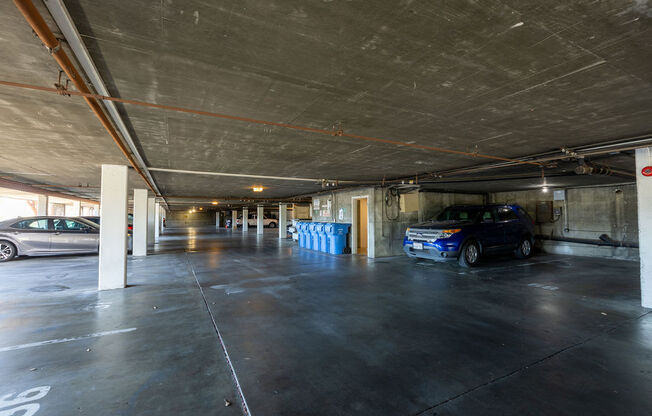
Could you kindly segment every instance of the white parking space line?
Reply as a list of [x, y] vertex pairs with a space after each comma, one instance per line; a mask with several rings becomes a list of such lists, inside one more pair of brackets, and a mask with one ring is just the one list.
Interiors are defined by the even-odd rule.
[[82, 340], [116, 334], [125, 333], [131, 332], [137, 330], [137, 328], [129, 328], [117, 330], [100, 332], [76, 337], [49, 340], [25, 344], [4, 347], [0, 347], [0, 352], [10, 351], [35, 347], [46, 345], [62, 343], [75, 341]]

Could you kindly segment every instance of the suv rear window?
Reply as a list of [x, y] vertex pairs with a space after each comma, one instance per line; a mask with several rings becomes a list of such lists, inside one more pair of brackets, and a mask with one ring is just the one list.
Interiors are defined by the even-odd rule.
[[504, 208], [499, 208], [497, 213], [498, 221], [503, 221], [518, 220], [519, 218], [515, 212], [510, 208], [506, 207], [502, 207]]
[[437, 221], [473, 221], [478, 215], [481, 209], [475, 208], [452, 207], [454, 208], [447, 208], [443, 211], [436, 217]]

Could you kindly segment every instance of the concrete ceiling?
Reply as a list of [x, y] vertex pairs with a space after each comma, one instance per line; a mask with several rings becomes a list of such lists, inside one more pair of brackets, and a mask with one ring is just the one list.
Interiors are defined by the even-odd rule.
[[[644, 1], [453, 1], [345, 1], [301, 2], [278, 0], [175, 1], [68, 0], [64, 1], [111, 94], [115, 96], [324, 129], [340, 126], [349, 133], [507, 157], [514, 157], [650, 133], [652, 111], [652, 8]], [[148, 167], [339, 180], [377, 180], [478, 165], [478, 160], [422, 150], [126, 105], [118, 106]], [[99, 185], [100, 164], [127, 162], [81, 99], [0, 87], [0, 136], [5, 144], [0, 159], [0, 172], [17, 180], [75, 186], [82, 184]], [[59, 69], [11, 2], [0, 4], [0, 79], [51, 86]], [[275, 181], [151, 172], [164, 196], [256, 196], [249, 187], [264, 184], [266, 197], [286, 197], [321, 190], [320, 183]], [[530, 185], [519, 181], [502, 184], [511, 189]], [[463, 185], [470, 190], [482, 190], [484, 184]], [[145, 187], [133, 173], [132, 186]], [[587, 180], [582, 177], [568, 180], [568, 185]], [[523, 168], [523, 172], [537, 174], [537, 168]]]

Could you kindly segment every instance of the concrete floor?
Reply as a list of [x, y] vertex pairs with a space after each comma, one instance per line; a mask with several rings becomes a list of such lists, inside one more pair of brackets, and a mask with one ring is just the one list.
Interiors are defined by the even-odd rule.
[[97, 256], [27, 258], [0, 265], [0, 414], [23, 403], [8, 395], [39, 387], [27, 396], [40, 405], [37, 415], [242, 415], [239, 394], [213, 323], [214, 318], [252, 415], [473, 415], [652, 414], [652, 314], [639, 306], [638, 263], [541, 254], [528, 261], [505, 258], [485, 262], [481, 268], [465, 271], [455, 265], [418, 262], [403, 257], [373, 260], [354, 256], [332, 256], [298, 248], [291, 241], [278, 241], [275, 229], [263, 236], [202, 229], [170, 229], [156, 246], [156, 255], [129, 259], [129, 289], [96, 292]]

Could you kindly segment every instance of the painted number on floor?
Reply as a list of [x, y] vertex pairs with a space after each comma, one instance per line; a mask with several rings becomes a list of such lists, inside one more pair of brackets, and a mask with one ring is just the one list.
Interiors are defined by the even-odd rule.
[[36, 414], [40, 408], [40, 404], [35, 402], [46, 396], [51, 388], [50, 386], [41, 386], [26, 390], [18, 394], [14, 393], [13, 392], [0, 397], [0, 416], [32, 416]]

